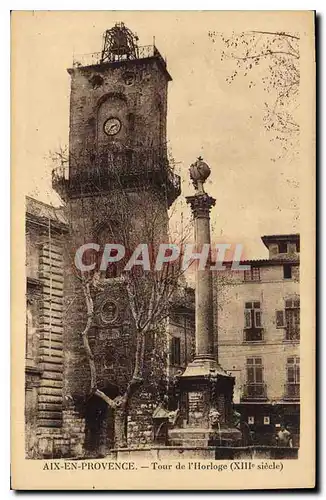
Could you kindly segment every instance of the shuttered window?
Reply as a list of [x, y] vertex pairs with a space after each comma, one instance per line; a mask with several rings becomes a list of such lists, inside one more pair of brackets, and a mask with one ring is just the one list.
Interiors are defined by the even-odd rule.
[[244, 281], [260, 281], [260, 268], [258, 267], [252, 267], [248, 270], [245, 270], [244, 273]]

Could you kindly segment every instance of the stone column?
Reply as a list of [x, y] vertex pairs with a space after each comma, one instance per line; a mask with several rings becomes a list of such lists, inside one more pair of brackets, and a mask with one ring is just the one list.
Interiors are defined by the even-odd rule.
[[[210, 269], [211, 263], [211, 255], [210, 250], [205, 269], [199, 269], [199, 263], [197, 260], [196, 279], [196, 301], [195, 305], [196, 309], [196, 359], [214, 359], [213, 338], [213, 292], [212, 273]], [[198, 192], [196, 195], [187, 197], [187, 203], [190, 204], [194, 218], [195, 226], [195, 230], [196, 252], [201, 252], [206, 244], [210, 246], [211, 241], [210, 234], [210, 210], [215, 204], [216, 200], [205, 193]]]
[[[212, 273], [209, 250], [205, 268], [196, 270], [196, 329], [195, 333], [196, 343], [196, 351], [194, 359], [188, 364], [184, 372], [180, 375], [178, 380], [180, 395], [180, 420], [182, 424], [182, 429], [169, 430], [170, 445], [182, 441], [183, 446], [193, 446], [194, 440], [198, 450], [200, 439], [204, 447], [211, 445], [220, 446], [224, 443], [237, 443], [241, 438], [241, 432], [232, 427], [232, 399], [234, 380], [218, 363], [217, 356], [214, 352], [214, 339], [213, 318], [214, 310]], [[217, 201], [204, 191], [204, 184], [210, 173], [210, 167], [200, 158], [190, 167], [190, 175], [195, 188], [195, 195], [187, 197], [187, 202], [191, 207], [194, 218], [196, 249], [198, 253], [203, 251], [203, 245], [209, 245], [208, 249], [210, 250], [210, 211]]]

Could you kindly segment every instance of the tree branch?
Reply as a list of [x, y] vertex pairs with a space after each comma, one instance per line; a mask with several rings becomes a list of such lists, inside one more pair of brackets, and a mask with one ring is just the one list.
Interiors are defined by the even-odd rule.
[[91, 378], [90, 384], [91, 386], [91, 393], [95, 390], [97, 385], [96, 374], [96, 370], [93, 353], [92, 352], [89, 343], [88, 334], [92, 324], [94, 313], [93, 299], [92, 299], [90, 291], [90, 283], [85, 280], [84, 278], [82, 286], [83, 291], [86, 303], [87, 313], [87, 320], [85, 328], [82, 333], [82, 339], [89, 365]]
[[113, 409], [115, 409], [116, 406], [115, 401], [110, 398], [104, 393], [98, 389], [96, 389], [94, 393], [94, 395], [98, 396], [100, 398], [104, 401]]
[[300, 37], [283, 32], [277, 32], [259, 31], [253, 30], [248, 33], [251, 33], [264, 34], [276, 36], [287, 37], [294, 39], [300, 40]]
[[283, 54], [299, 59], [299, 55], [297, 55], [287, 51], [278, 51], [268, 50], [268, 51], [253, 55], [249, 56], [249, 55], [241, 57], [239, 56], [232, 55], [231, 57], [232, 59], [241, 60], [245, 61], [249, 59], [259, 59], [264, 57], [269, 56], [280, 54]]

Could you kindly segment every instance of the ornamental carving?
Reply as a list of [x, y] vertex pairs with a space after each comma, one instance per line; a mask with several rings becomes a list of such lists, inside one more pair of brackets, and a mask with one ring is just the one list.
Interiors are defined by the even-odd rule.
[[102, 303], [100, 313], [101, 319], [103, 323], [108, 324], [112, 323], [117, 319], [118, 315], [118, 307], [116, 303], [110, 299]]
[[186, 199], [187, 203], [190, 204], [193, 214], [195, 218], [209, 218], [209, 214], [212, 207], [215, 206], [216, 200], [210, 196], [205, 193], [200, 195], [188, 196]]

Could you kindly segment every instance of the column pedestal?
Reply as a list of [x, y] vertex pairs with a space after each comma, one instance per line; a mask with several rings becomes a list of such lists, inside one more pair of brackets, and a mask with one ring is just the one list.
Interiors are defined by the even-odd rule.
[[[178, 380], [179, 404], [180, 411], [179, 424], [183, 428], [182, 436], [183, 446], [196, 445], [207, 446], [211, 445], [222, 446], [230, 446], [239, 445], [241, 441], [241, 432], [233, 426], [233, 407], [232, 403], [233, 395], [234, 378], [225, 372], [215, 359], [195, 357]], [[175, 439], [178, 433], [173, 430], [169, 432], [171, 440]], [[194, 436], [201, 441], [195, 443]], [[198, 438], [198, 430], [202, 434]]]

